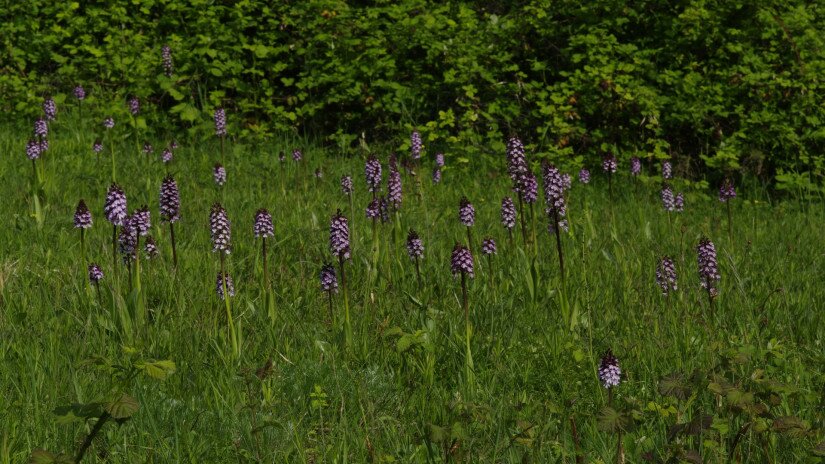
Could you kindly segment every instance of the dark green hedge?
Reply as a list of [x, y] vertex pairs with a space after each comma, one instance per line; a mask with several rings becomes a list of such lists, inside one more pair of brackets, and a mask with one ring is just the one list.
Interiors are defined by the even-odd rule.
[[[363, 132], [367, 140], [402, 140], [412, 127], [420, 128], [429, 147], [441, 147], [457, 160], [502, 153], [504, 136], [518, 132], [537, 152], [564, 157], [570, 163], [594, 163], [602, 152], [675, 159], [684, 176], [707, 170], [746, 170], [787, 187], [822, 183], [824, 169], [825, 89], [821, 81], [825, 67], [825, 6], [799, 0], [590, 1], [572, 0], [472, 1], [322, 1], [114, 0], [80, 1], [29, 0], [11, 3], [0, 10], [4, 40], [0, 73], [0, 100], [6, 116], [34, 112], [45, 94], [68, 99], [74, 84], [81, 83], [120, 102], [133, 93], [171, 113], [177, 121], [193, 130], [206, 129], [213, 106], [228, 106], [236, 131], [264, 134], [288, 131], [319, 135], [342, 147], [355, 146]], [[160, 64], [160, 48], [167, 43], [172, 47], [175, 67], [173, 78], [164, 77]]]

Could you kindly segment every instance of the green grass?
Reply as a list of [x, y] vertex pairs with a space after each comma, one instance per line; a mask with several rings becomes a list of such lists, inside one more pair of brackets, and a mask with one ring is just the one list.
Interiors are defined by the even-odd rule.
[[[664, 456], [678, 448], [700, 450], [707, 462], [725, 462], [737, 432], [748, 424], [733, 455], [736, 462], [816, 462], [812, 449], [823, 439], [825, 308], [822, 204], [791, 200], [770, 202], [758, 192], [743, 190], [734, 204], [734, 241], [727, 239], [726, 210], [707, 192], [689, 192], [686, 211], [667, 222], [654, 182], [637, 186], [624, 174], [614, 178], [615, 203], [608, 202], [606, 181], [593, 166], [594, 182], [586, 187], [575, 181], [569, 200], [570, 234], [563, 234], [568, 298], [563, 298], [554, 241], [541, 214], [537, 219], [537, 256], [515, 229], [511, 243], [499, 221], [500, 198], [510, 194], [503, 153], [499, 167], [461, 170], [448, 165], [441, 185], [430, 182], [431, 159], [424, 167], [419, 196], [413, 178], [404, 174], [404, 203], [394, 225], [379, 225], [380, 249], [373, 268], [371, 228], [363, 213], [369, 197], [363, 181], [363, 159], [329, 156], [319, 149], [307, 148], [303, 164], [277, 162], [278, 150], [291, 151], [293, 142], [242, 145], [238, 140], [227, 142], [228, 183], [222, 191], [213, 184], [211, 169], [220, 156], [216, 139], [182, 139], [170, 168], [182, 191], [182, 220], [175, 225], [180, 266], [173, 272], [167, 227], [160, 223], [156, 198], [164, 170], [157, 157], [166, 140], [151, 140], [158, 151], [151, 162], [137, 153], [136, 141], [126, 137], [116, 147], [119, 181], [128, 195], [130, 210], [148, 203], [162, 257], [141, 262], [147, 321], [125, 332], [119, 314], [134, 314], [122, 264], [117, 285], [112, 267], [111, 230], [101, 211], [112, 170], [105, 152], [98, 162], [91, 152], [93, 131], [59, 121], [52, 129], [51, 148], [45, 157], [41, 228], [32, 216], [31, 163], [24, 157], [25, 131], [6, 126], [0, 134], [0, 217], [4, 218], [0, 241], [0, 463], [19, 463], [39, 448], [73, 455], [95, 421], [60, 423], [52, 411], [59, 406], [103, 400], [122, 390], [137, 399], [140, 409], [123, 426], [105, 425], [83, 462], [256, 462], [407, 462], [514, 462], [575, 462], [572, 417], [586, 462], [616, 462], [617, 426], [604, 415], [608, 397], [596, 375], [600, 357], [609, 347], [619, 359], [625, 377], [614, 393], [613, 408], [634, 413], [639, 423], [621, 434], [628, 462], [641, 462], [645, 452]], [[337, 208], [350, 217], [349, 200], [340, 192], [339, 177], [348, 172], [354, 179], [353, 258], [347, 266], [354, 346], [343, 348], [341, 292], [334, 299], [337, 325], [330, 324], [326, 295], [319, 290], [318, 273], [324, 261], [334, 261], [328, 250], [328, 221]], [[476, 206], [476, 277], [469, 282], [474, 383], [466, 382], [461, 282], [450, 275], [449, 258], [454, 243], [466, 241], [466, 229], [457, 222], [457, 207], [463, 194]], [[231, 218], [233, 251], [227, 262], [238, 294], [232, 301], [235, 328], [242, 334], [236, 358], [226, 331], [226, 310], [214, 293], [218, 259], [210, 250], [209, 207], [220, 200]], [[106, 274], [101, 301], [86, 285], [86, 272], [72, 215], [78, 200], [84, 197], [96, 220], [87, 237], [88, 259], [99, 263]], [[717, 245], [721, 273], [720, 294], [711, 308], [698, 283], [695, 248], [701, 235], [708, 235]], [[262, 288], [260, 244], [252, 238], [252, 220], [260, 206], [273, 212], [276, 237], [268, 243], [275, 312], [268, 310]], [[173, 360], [177, 370], [162, 381], [143, 374], [127, 380], [104, 367], [108, 363], [127, 366], [141, 360]], [[665, 299], [653, 281], [658, 256], [671, 254], [677, 263], [680, 291]], [[664, 375], [695, 372], [702, 379], [682, 401], [657, 392]], [[421, 289], [403, 244], [408, 228], [418, 230], [425, 244]], [[713, 426], [699, 435], [669, 439], [669, 427], [704, 415], [713, 415]], [[482, 237], [495, 236], [500, 251], [490, 266], [477, 255]], [[795, 416], [804, 422], [781, 432], [780, 416]], [[252, 374], [271, 358], [272, 373], [262, 381]], [[323, 179], [312, 177], [315, 167], [323, 168]]]

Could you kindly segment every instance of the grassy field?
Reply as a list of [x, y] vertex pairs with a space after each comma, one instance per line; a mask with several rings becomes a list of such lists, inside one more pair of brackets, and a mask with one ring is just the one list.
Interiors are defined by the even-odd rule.
[[[656, 178], [632, 179], [626, 159], [613, 179], [613, 201], [600, 166], [590, 166], [594, 180], [587, 186], [575, 180], [568, 194], [569, 233], [562, 234], [566, 279], [560, 279], [555, 237], [549, 233], [541, 199], [526, 222], [528, 245], [517, 226], [511, 241], [498, 216], [502, 197], [512, 195], [503, 152], [499, 166], [456, 169], [448, 157], [441, 184], [432, 184], [433, 152], [425, 154], [419, 182], [402, 170], [404, 203], [388, 224], [372, 225], [363, 212], [370, 198], [364, 179], [364, 159], [331, 156], [307, 144], [301, 163], [290, 160], [295, 141], [255, 143], [227, 139], [225, 160], [229, 181], [220, 189], [212, 180], [212, 167], [221, 157], [217, 138], [181, 139], [168, 169], [181, 187], [181, 219], [175, 226], [179, 264], [173, 269], [168, 227], [158, 216], [158, 190], [167, 169], [157, 158], [168, 140], [150, 138], [156, 152], [148, 157], [121, 124], [113, 129], [118, 181], [128, 196], [129, 210], [149, 204], [160, 257], [140, 260], [141, 291], [129, 291], [128, 271], [118, 257], [113, 268], [112, 227], [103, 217], [103, 202], [112, 177], [108, 142], [99, 158], [91, 151], [95, 131], [63, 117], [51, 127], [49, 151], [39, 160], [41, 212], [34, 215], [31, 162], [24, 156], [27, 128], [5, 126], [0, 134], [0, 217], [4, 218], [0, 246], [0, 463], [22, 463], [37, 449], [40, 462], [53, 462], [57, 453], [75, 456], [102, 413], [129, 420], [103, 423], [83, 462], [538, 462], [621, 462], [678, 462], [819, 462], [825, 424], [825, 301], [822, 203], [771, 199], [765, 193], [741, 188], [732, 204], [733, 230], [728, 235], [726, 210], [711, 190], [686, 192], [686, 211], [669, 215], [663, 210]], [[351, 218], [352, 259], [345, 264], [353, 335], [346, 346], [343, 290], [334, 296], [330, 318], [328, 295], [321, 291], [318, 274], [324, 262], [338, 263], [329, 251], [329, 220], [338, 209]], [[474, 204], [478, 216], [472, 230], [476, 277], [467, 280], [473, 367], [468, 369], [461, 282], [450, 273], [450, 253], [457, 242], [467, 242], [467, 229], [458, 222], [458, 203], [464, 195]], [[219, 261], [210, 244], [209, 207], [219, 200], [232, 220], [232, 251], [226, 263], [235, 285], [230, 330], [226, 307], [214, 290]], [[695, 249], [703, 234], [716, 243], [721, 278], [713, 304], [699, 284]], [[88, 284], [79, 233], [71, 224], [75, 206], [83, 197], [95, 219], [85, 238], [87, 260], [99, 263], [105, 275], [98, 293]], [[268, 241], [270, 301], [264, 288], [261, 243], [251, 231], [257, 208], [272, 211], [276, 236]], [[674, 257], [680, 288], [665, 298], [655, 282], [655, 269], [661, 255]], [[623, 382], [609, 391], [598, 381], [599, 360], [608, 349], [619, 359]], [[404, 244], [410, 227], [418, 230], [425, 248], [420, 287]], [[488, 259], [479, 255], [482, 237], [495, 237], [499, 252]], [[353, 210], [338, 181], [345, 173], [354, 176]], [[387, 179], [387, 151], [378, 154]]]

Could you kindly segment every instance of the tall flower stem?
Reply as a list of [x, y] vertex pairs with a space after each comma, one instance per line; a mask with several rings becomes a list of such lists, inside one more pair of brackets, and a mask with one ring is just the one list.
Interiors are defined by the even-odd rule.
[[467, 236], [468, 242], [467, 246], [472, 254], [473, 248], [472, 231], [471, 227], [467, 227]]
[[524, 213], [523, 202], [521, 195], [518, 195], [519, 201], [519, 209], [518, 214], [520, 221], [523, 239], [525, 247], [527, 247], [528, 243], [526, 228], [524, 217]]
[[230, 299], [227, 283], [227, 276], [225, 268], [225, 254], [221, 250], [220, 257], [220, 267], [223, 295], [226, 310], [228, 326], [228, 333], [232, 344], [233, 354], [237, 357], [240, 355], [239, 351], [237, 338], [235, 332]]
[[172, 249], [173, 261], [173, 265], [176, 270], [178, 262], [177, 257], [176, 246], [174, 230], [174, 226], [172, 222], [169, 222], [170, 234], [171, 245]]
[[[350, 247], [352, 253], [356, 242], [355, 237], [355, 231], [356, 227], [352, 227], [350, 230]], [[354, 209], [353, 196], [351, 192], [348, 195], [349, 200], [350, 212], [350, 217], [355, 219]]]
[[345, 347], [348, 351], [351, 347], [352, 332], [348, 298], [348, 290], [344, 262], [345, 264], [345, 259], [343, 255], [339, 255], [339, 263], [341, 278], [342, 289], [344, 301], [345, 316], [344, 323]]
[[419, 259], [416, 257], [414, 261], [415, 265], [417, 280], [419, 292], [422, 288], [422, 283], [420, 271], [420, 266]]
[[118, 271], [117, 260], [117, 225], [113, 225], [112, 243], [113, 265], [113, 269], [116, 280], [117, 278]]
[[731, 201], [729, 198], [726, 202], [727, 209], [728, 229], [729, 240], [731, 243], [733, 242], [732, 237], [732, 220]]
[[466, 273], [462, 272], [461, 275], [462, 299], [465, 319], [465, 342], [466, 346], [465, 359], [465, 380], [470, 391], [472, 391], [474, 382], [473, 371], [473, 364], [470, 340], [471, 338], [471, 325], [469, 317], [469, 302], [466, 278]]
[[537, 241], [536, 224], [536, 220], [534, 207], [534, 203], [530, 203], [530, 210], [531, 222], [532, 234], [531, 238], [534, 251], [534, 256], [538, 257], [538, 246]]
[[560, 236], [560, 226], [559, 221], [558, 210], [554, 208], [553, 213], [554, 211], [554, 227], [556, 239], [557, 248], [557, 252], [559, 260], [560, 276], [561, 276], [562, 286], [563, 288], [565, 285], [565, 280], [564, 261], [561, 241]]

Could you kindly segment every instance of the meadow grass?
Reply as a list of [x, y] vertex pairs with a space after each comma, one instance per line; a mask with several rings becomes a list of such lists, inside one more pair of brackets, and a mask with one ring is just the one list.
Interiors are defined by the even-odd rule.
[[[812, 450], [821, 441], [825, 406], [823, 203], [770, 198], [763, 192], [742, 187], [732, 206], [733, 238], [728, 238], [726, 209], [708, 192], [688, 192], [685, 213], [664, 213], [655, 180], [636, 186], [623, 165], [612, 179], [612, 205], [605, 176], [594, 166], [592, 184], [574, 183], [568, 198], [569, 233], [562, 234], [566, 289], [560, 279], [556, 242], [536, 204], [537, 244], [525, 246], [517, 225], [511, 239], [499, 222], [501, 198], [512, 194], [503, 152], [499, 166], [445, 167], [440, 185], [430, 182], [431, 153], [416, 178], [403, 174], [404, 204], [389, 223], [377, 225], [377, 244], [363, 210], [371, 197], [364, 183], [364, 157], [344, 158], [305, 144], [303, 162], [278, 161], [277, 152], [290, 153], [298, 141], [226, 141], [227, 185], [217, 188], [211, 170], [221, 156], [217, 138], [182, 138], [168, 169], [181, 187], [181, 221], [175, 224], [179, 267], [173, 269], [168, 227], [158, 216], [158, 190], [167, 170], [157, 157], [167, 140], [151, 139], [157, 153], [145, 157], [128, 129], [116, 127], [113, 138], [118, 180], [128, 197], [130, 209], [149, 204], [161, 257], [140, 262], [145, 320], [136, 319], [123, 265], [114, 273], [110, 227], [101, 212], [111, 176], [107, 147], [99, 159], [90, 151], [95, 136], [87, 126], [60, 121], [51, 126], [51, 147], [42, 160], [42, 226], [33, 215], [31, 162], [24, 157], [25, 130], [7, 125], [0, 132], [0, 218], [0, 463], [23, 463], [36, 448], [73, 454], [95, 423], [53, 414], [56, 407], [108, 398], [115, 391], [135, 397], [140, 408], [124, 425], [103, 427], [83, 462], [577, 462], [616, 462], [618, 436], [629, 463], [694, 449], [710, 462], [816, 462]], [[338, 209], [351, 218], [352, 260], [346, 264], [353, 335], [348, 348], [342, 335], [343, 293], [333, 295], [334, 321], [329, 318], [328, 297], [317, 278], [323, 263], [338, 264], [327, 248], [329, 220]], [[468, 230], [458, 222], [458, 204], [463, 195], [475, 205], [475, 279], [468, 279], [473, 370], [467, 379], [461, 281], [450, 274], [450, 253], [456, 243], [466, 243]], [[210, 251], [209, 207], [219, 200], [232, 220], [232, 252], [226, 260], [237, 293], [231, 302], [237, 350], [230, 339], [224, 305], [214, 292], [219, 259]], [[722, 278], [712, 307], [699, 285], [695, 247], [703, 234], [715, 241]], [[626, 409], [635, 426], [612, 424], [605, 409], [609, 397], [596, 376], [600, 358], [609, 348], [619, 359], [624, 379], [612, 392], [614, 409]], [[105, 274], [100, 299], [88, 284], [77, 231], [71, 218], [80, 197], [88, 204], [96, 221], [85, 237], [87, 259], [100, 264]], [[276, 235], [267, 243], [273, 304], [267, 305], [260, 246], [251, 233], [256, 210], [264, 206], [273, 214]], [[662, 395], [660, 381], [671, 373], [694, 374], [706, 380], [681, 399]], [[653, 277], [661, 255], [674, 257], [680, 289], [664, 298]], [[425, 247], [418, 286], [415, 265], [406, 255], [405, 241], [409, 228], [417, 229]], [[731, 390], [746, 394], [768, 379], [786, 387], [768, 400], [732, 398]], [[155, 376], [125, 374], [136, 364], [171, 360], [177, 369]], [[707, 414], [714, 420], [695, 435], [672, 436], [672, 426]], [[353, 211], [338, 182], [345, 173], [354, 176]], [[491, 235], [498, 243], [498, 254], [481, 260], [481, 239]], [[784, 435], [776, 417], [798, 417], [799, 425]], [[771, 415], [752, 409], [762, 401]]]

